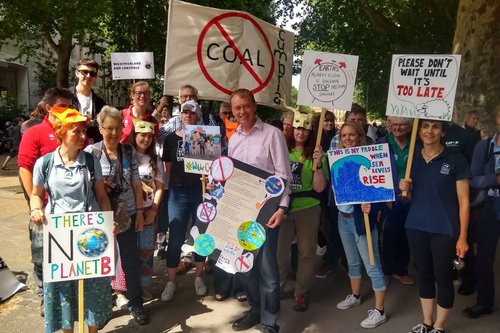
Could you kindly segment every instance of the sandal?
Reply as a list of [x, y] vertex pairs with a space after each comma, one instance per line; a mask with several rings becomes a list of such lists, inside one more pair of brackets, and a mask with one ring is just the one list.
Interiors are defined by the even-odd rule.
[[239, 302], [243, 302], [247, 301], [247, 296], [245, 292], [239, 292], [241, 293], [237, 293], [236, 298], [238, 301]]
[[6, 171], [10, 171], [10, 169], [5, 166], [2, 166], [1, 169]]

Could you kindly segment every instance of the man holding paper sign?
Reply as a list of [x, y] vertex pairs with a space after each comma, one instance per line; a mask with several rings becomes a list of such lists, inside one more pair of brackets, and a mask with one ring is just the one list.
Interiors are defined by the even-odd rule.
[[277, 244], [280, 224], [289, 205], [289, 180], [292, 178], [288, 151], [284, 136], [279, 129], [267, 124], [256, 118], [257, 105], [253, 93], [246, 89], [239, 89], [231, 95], [231, 106], [233, 113], [240, 125], [229, 141], [228, 156], [266, 171], [280, 177], [287, 182], [286, 188], [281, 200], [279, 208], [269, 221], [266, 241], [260, 249], [253, 268], [249, 275], [240, 275], [247, 294], [248, 301], [252, 308], [244, 316], [233, 323], [234, 331], [246, 330], [261, 322], [261, 333], [279, 333], [279, 327], [276, 323], [280, 312], [280, 302], [279, 273], [277, 259]]

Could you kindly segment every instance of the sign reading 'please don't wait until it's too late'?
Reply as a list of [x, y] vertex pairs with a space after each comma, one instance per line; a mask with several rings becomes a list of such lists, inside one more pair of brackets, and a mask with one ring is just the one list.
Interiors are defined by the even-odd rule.
[[113, 216], [113, 212], [85, 212], [81, 213], [75, 213], [47, 215], [43, 229], [44, 272], [44, 283], [52, 282], [76, 280], [94, 278], [114, 275], [115, 271], [114, 258]]

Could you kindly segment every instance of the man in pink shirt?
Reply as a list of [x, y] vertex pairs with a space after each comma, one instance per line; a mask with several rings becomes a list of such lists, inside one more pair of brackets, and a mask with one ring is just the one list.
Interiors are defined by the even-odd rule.
[[280, 224], [289, 204], [289, 181], [292, 177], [288, 150], [283, 133], [278, 129], [257, 119], [255, 115], [257, 108], [253, 93], [246, 89], [239, 89], [233, 93], [230, 100], [232, 112], [240, 125], [230, 139], [228, 146], [228, 156], [266, 171], [282, 178], [287, 184], [278, 209], [267, 223], [268, 229], [265, 243], [260, 250], [250, 274], [240, 274], [241, 280], [247, 294], [248, 301], [252, 308], [241, 318], [235, 321], [232, 326], [235, 331], [245, 330], [261, 323], [260, 333], [279, 333], [279, 327], [276, 323], [280, 312], [279, 270], [277, 262], [277, 244]]

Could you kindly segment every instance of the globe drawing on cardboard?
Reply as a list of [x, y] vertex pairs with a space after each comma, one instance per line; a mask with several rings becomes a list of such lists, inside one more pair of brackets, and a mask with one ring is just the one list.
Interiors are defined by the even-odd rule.
[[194, 242], [194, 249], [197, 254], [201, 256], [207, 256], [211, 254], [215, 249], [215, 241], [213, 237], [208, 234], [202, 234], [198, 235]]
[[265, 185], [266, 191], [269, 195], [276, 196], [280, 195], [284, 190], [284, 186], [283, 182], [280, 177], [272, 176], [266, 179]]
[[106, 250], [108, 246], [109, 242], [108, 236], [106, 234], [103, 230], [95, 228], [90, 228], [81, 232], [77, 239], [78, 248], [81, 254], [87, 257], [91, 258], [99, 256], [103, 254]]
[[258, 249], [264, 244], [266, 237], [265, 231], [261, 224], [257, 222], [253, 221], [248, 221], [241, 224], [237, 231], [237, 237], [240, 245], [246, 250], [251, 251]]

